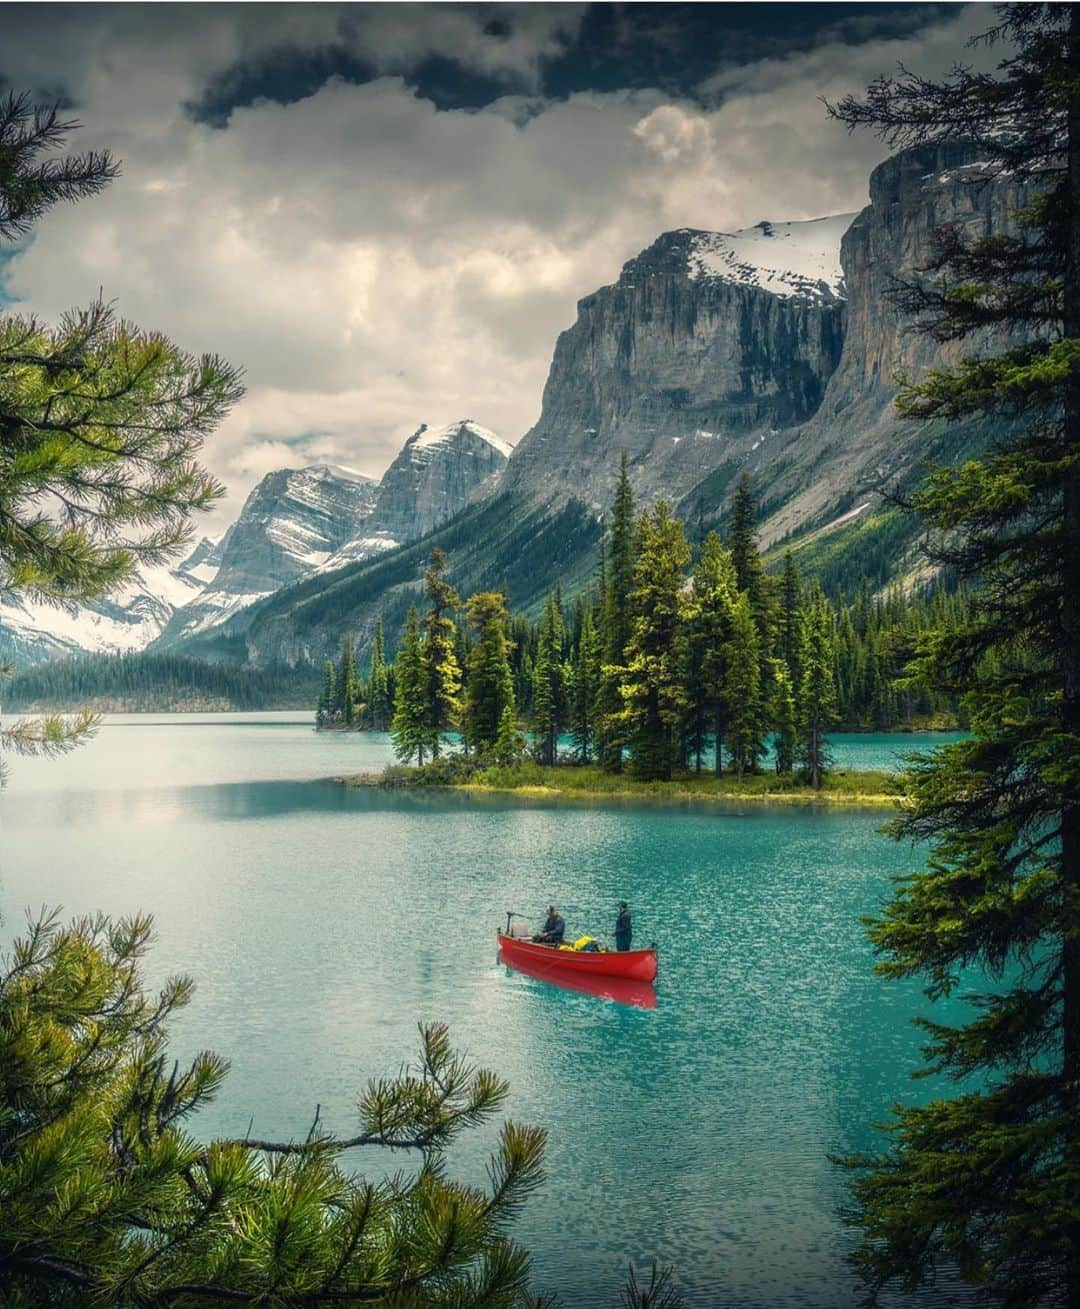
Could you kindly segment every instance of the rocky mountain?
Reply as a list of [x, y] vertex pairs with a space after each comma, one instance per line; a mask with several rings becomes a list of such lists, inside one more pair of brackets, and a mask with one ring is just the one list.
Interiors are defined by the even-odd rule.
[[281, 469], [266, 475], [249, 494], [237, 518], [222, 540], [218, 567], [201, 592], [177, 607], [151, 644], [163, 649], [186, 635], [197, 634], [278, 589], [319, 569], [362, 530], [374, 507], [377, 483], [371, 478], [337, 466], [315, 465], [297, 470]]
[[321, 659], [348, 629], [362, 641], [379, 614], [392, 627], [415, 596], [425, 554], [436, 543], [448, 553], [452, 580], [463, 591], [498, 586], [517, 608], [534, 605], [559, 576], [568, 592], [588, 578], [623, 452], [640, 501], [673, 500], [694, 531], [721, 522], [738, 475], [749, 471], [765, 507], [764, 540], [807, 542], [810, 563], [824, 533], [835, 547], [859, 551], [876, 514], [882, 489], [920, 475], [927, 457], [951, 459], [987, 440], [979, 426], [947, 430], [899, 421], [893, 408], [896, 370], [951, 362], [959, 352], [907, 331], [886, 294], [897, 279], [913, 277], [926, 261], [934, 228], [954, 222], [979, 232], [1007, 231], [1027, 196], [1008, 178], [988, 180], [972, 147], [955, 145], [909, 149], [880, 165], [870, 178], [870, 202], [862, 211], [806, 222], [764, 222], [732, 234], [683, 229], [665, 234], [623, 268], [618, 281], [579, 301], [577, 320], [557, 341], [539, 421], [516, 446], [494, 496], [413, 545], [291, 589], [251, 611], [242, 636], [245, 656], [256, 661]]
[[221, 541], [204, 537], [182, 563], [143, 568], [140, 577], [113, 596], [77, 608], [42, 603], [18, 595], [0, 600], [0, 654], [18, 665], [83, 652], [133, 651], [144, 648], [162, 632], [176, 609], [192, 602], [217, 572]]
[[22, 664], [73, 653], [171, 648], [211, 631], [259, 600], [297, 581], [394, 548], [442, 525], [472, 501], [490, 493], [511, 449], [492, 432], [467, 418], [439, 429], [421, 426], [405, 444], [380, 482], [348, 469], [326, 464], [271, 472], [251, 491], [234, 523], [220, 540], [204, 539], [180, 565], [144, 570], [140, 579], [112, 598], [74, 611], [13, 599], [0, 606], [0, 653]]
[[490, 493], [512, 450], [492, 431], [467, 418], [443, 427], [431, 429], [423, 423], [408, 439], [378, 484], [371, 514], [363, 525], [363, 532], [344, 545], [325, 565], [326, 572], [419, 538], [445, 523], [472, 501]]

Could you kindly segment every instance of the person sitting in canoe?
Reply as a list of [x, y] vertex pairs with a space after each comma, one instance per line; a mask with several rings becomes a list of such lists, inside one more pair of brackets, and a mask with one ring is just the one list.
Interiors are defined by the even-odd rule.
[[614, 932], [610, 934], [615, 938], [617, 951], [627, 951], [631, 948], [632, 936], [632, 927], [631, 916], [626, 902], [620, 902], [619, 909]]
[[533, 942], [557, 946], [562, 944], [565, 931], [565, 923], [563, 917], [556, 912], [554, 905], [549, 905], [545, 922], [542, 931], [533, 937]]

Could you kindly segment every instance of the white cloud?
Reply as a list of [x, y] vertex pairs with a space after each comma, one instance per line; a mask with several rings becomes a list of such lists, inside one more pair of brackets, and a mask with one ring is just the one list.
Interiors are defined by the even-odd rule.
[[[867, 173], [883, 149], [827, 121], [817, 97], [857, 89], [901, 58], [933, 73], [986, 17], [963, 7], [946, 24], [906, 40], [826, 49], [726, 72], [708, 87], [721, 101], [714, 109], [673, 101], [659, 91], [584, 94], [542, 105], [510, 95], [481, 111], [439, 111], [398, 75], [427, 55], [451, 52], [475, 72], [534, 81], [540, 55], [563, 42], [581, 17], [578, 7], [523, 6], [524, 21], [504, 36], [469, 7], [438, 7], [425, 22], [392, 23], [395, 7], [164, 7], [171, 29], [164, 35], [151, 6], [71, 8], [48, 43], [32, 30], [12, 34], [2, 65], [14, 82], [33, 87], [67, 84], [79, 102], [80, 146], [108, 144], [124, 159], [124, 175], [104, 195], [50, 214], [31, 245], [7, 265], [7, 289], [48, 318], [104, 289], [128, 318], [165, 331], [186, 348], [219, 352], [245, 368], [249, 395], [207, 447], [206, 461], [230, 486], [229, 516], [257, 477], [276, 466], [330, 458], [378, 476], [419, 421], [439, 424], [468, 414], [515, 441], [535, 419], [556, 334], [573, 321], [575, 300], [617, 276], [620, 265], [666, 228], [723, 228], [858, 209], [865, 202]], [[224, 130], [191, 121], [181, 108], [234, 60], [269, 54], [286, 42], [313, 48], [332, 40], [360, 47], [386, 75], [360, 86], [333, 79], [308, 98], [286, 106], [263, 101], [235, 110]]]

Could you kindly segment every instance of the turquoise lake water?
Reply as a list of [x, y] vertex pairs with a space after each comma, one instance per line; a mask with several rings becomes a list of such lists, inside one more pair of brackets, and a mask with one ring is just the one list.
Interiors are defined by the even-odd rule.
[[[515, 1233], [535, 1254], [535, 1284], [573, 1306], [615, 1304], [628, 1260], [672, 1262], [690, 1305], [777, 1309], [833, 1309], [859, 1300], [843, 1258], [849, 1240], [835, 1215], [844, 1184], [825, 1156], [869, 1147], [891, 1101], [925, 1098], [934, 1086], [910, 1081], [920, 1042], [908, 1016], [927, 1007], [917, 987], [879, 982], [858, 922], [887, 896], [890, 876], [918, 866], [918, 855], [877, 835], [883, 812], [749, 806], [670, 809], [614, 803], [596, 808], [502, 797], [347, 790], [320, 778], [384, 764], [389, 745], [375, 735], [316, 735], [302, 714], [115, 716], [85, 749], [58, 761], [17, 761], [0, 805], [2, 937], [10, 941], [27, 906], [61, 903], [67, 911], [150, 909], [158, 920], [152, 979], [180, 970], [197, 979], [196, 1000], [172, 1029], [178, 1055], [209, 1045], [233, 1061], [224, 1095], [196, 1124], [200, 1134], [302, 1135], [318, 1102], [327, 1125], [349, 1133], [354, 1095], [369, 1077], [392, 1073], [414, 1052], [417, 1021], [446, 1020], [457, 1044], [512, 1082], [508, 1115], [549, 1127], [548, 1181], [527, 1207]], [[618, 899], [631, 901], [638, 944], [657, 939], [662, 959], [654, 1009], [621, 1005], [515, 974], [497, 961], [493, 934], [505, 908], [539, 911], [554, 899], [573, 930], [609, 930]], [[898, 751], [936, 743], [940, 737], [854, 736], [835, 742], [839, 767], [886, 767]], [[481, 1130], [453, 1147], [450, 1172], [478, 1183], [495, 1130]], [[959, 1300], [939, 1287], [922, 1305]]]

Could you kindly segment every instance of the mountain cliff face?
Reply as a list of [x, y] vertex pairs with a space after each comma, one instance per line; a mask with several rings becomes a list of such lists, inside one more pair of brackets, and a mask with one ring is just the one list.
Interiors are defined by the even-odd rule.
[[[920, 475], [926, 458], [952, 459], [986, 441], [985, 426], [943, 429], [899, 420], [892, 405], [898, 368], [915, 373], [980, 348], [977, 341], [949, 348], [906, 330], [887, 293], [897, 279], [911, 278], [927, 262], [934, 228], [955, 222], [974, 232], [1009, 232], [1015, 212], [1029, 197], [1007, 178], [988, 183], [971, 147], [957, 145], [909, 149], [880, 165], [870, 179], [870, 204], [860, 212], [804, 223], [765, 223], [731, 234], [684, 230], [665, 234], [624, 268], [617, 282], [580, 301], [577, 320], [557, 341], [539, 421], [514, 449], [495, 496], [479, 515], [471, 509], [426, 540], [259, 606], [245, 634], [248, 658], [320, 659], [347, 630], [362, 640], [381, 611], [391, 628], [415, 593], [426, 550], [436, 543], [448, 552], [451, 580], [464, 592], [489, 586], [505, 589], [517, 607], [533, 606], [559, 576], [568, 592], [587, 577], [624, 451], [638, 498], [649, 503], [666, 496], [695, 527], [719, 522], [739, 474], [750, 472], [767, 513], [762, 538], [804, 540], [871, 518], [882, 488]], [[533, 536], [523, 549], [520, 528], [527, 521]]]
[[411, 541], [439, 527], [491, 488], [505, 465], [512, 448], [490, 431], [470, 419], [465, 419], [434, 430], [423, 424], [409, 438], [380, 481], [371, 512], [360, 532], [325, 563], [326, 572]]
[[841, 355], [845, 321], [844, 283], [839, 261], [840, 237], [852, 219], [851, 213], [804, 223], [763, 223], [739, 233], [725, 234], [685, 229], [667, 233], [624, 267], [617, 282], [580, 301], [577, 322], [558, 339], [538, 421], [516, 447], [503, 482], [506, 488], [540, 500], [560, 493], [583, 497], [597, 512], [607, 507], [623, 450], [627, 453], [637, 494], [650, 501], [662, 495], [677, 500], [717, 467], [741, 457], [761, 434], [798, 424], [814, 413]]
[[943, 345], [916, 331], [901, 317], [889, 293], [896, 283], [916, 279], [932, 255], [932, 231], [948, 223], [974, 236], [1008, 232], [1014, 229], [1014, 214], [1031, 199], [1031, 191], [1006, 178], [989, 183], [973, 147], [956, 144], [913, 148], [884, 161], [870, 176], [870, 201], [844, 234], [840, 254], [848, 294], [847, 325], [842, 354], [815, 414], [802, 427], [786, 432], [771, 450], [753, 451], [745, 467], [766, 492], [774, 509], [763, 527], [767, 541], [829, 521], [831, 514], [864, 513], [873, 508], [881, 490], [916, 475], [928, 458], [952, 459], [967, 446], [979, 447], [987, 436], [980, 424], [949, 429], [899, 419], [894, 407], [897, 372], [916, 377], [932, 367], [950, 366], [991, 343], [973, 338]]

